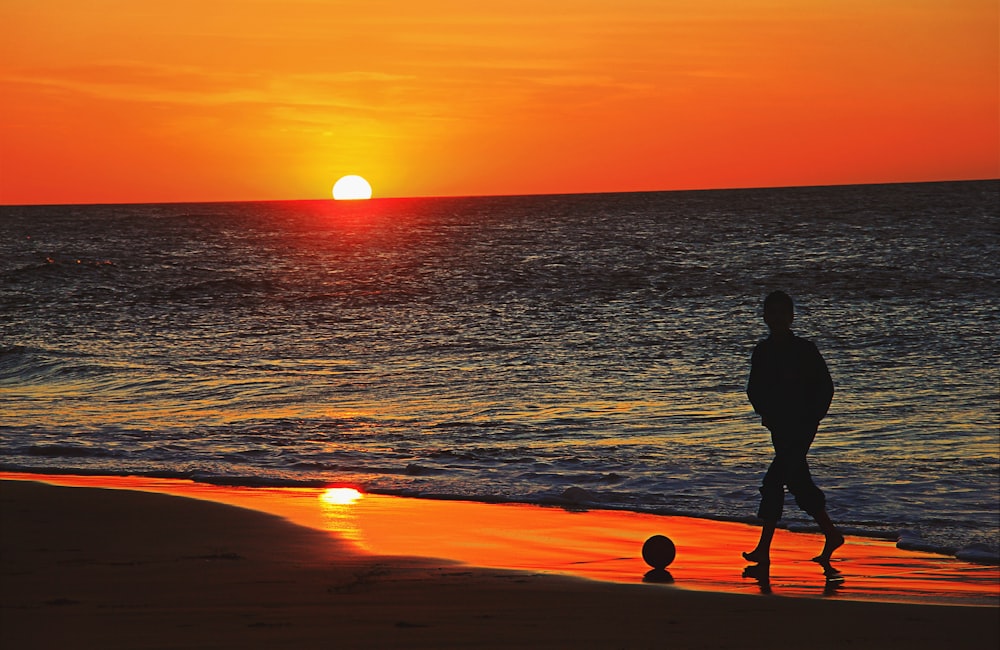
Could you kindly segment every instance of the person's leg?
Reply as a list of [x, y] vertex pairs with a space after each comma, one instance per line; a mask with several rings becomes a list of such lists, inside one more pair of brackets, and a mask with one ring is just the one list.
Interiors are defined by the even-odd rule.
[[824, 547], [820, 555], [812, 559], [821, 563], [829, 563], [832, 553], [844, 543], [844, 537], [838, 528], [834, 525], [825, 508], [826, 503], [825, 496], [812, 480], [805, 453], [786, 459], [786, 472], [788, 488], [795, 498], [797, 504], [801, 509], [814, 518], [826, 538]]
[[785, 465], [781, 455], [776, 454], [764, 478], [760, 489], [761, 499], [757, 515], [763, 522], [760, 538], [754, 550], [742, 554], [746, 560], [763, 564], [770, 563], [769, 553], [777, 523], [783, 511], [785, 476]]
[[830, 562], [833, 552], [844, 544], [845, 539], [842, 533], [833, 523], [825, 509], [812, 515], [819, 525], [825, 536], [825, 542], [824, 547], [820, 555], [811, 559], [822, 564], [826, 564]]
[[764, 521], [758, 543], [754, 550], [742, 553], [743, 558], [750, 562], [754, 562], [760, 564], [769, 564], [770, 560], [769, 553], [772, 540], [776, 529], [777, 519]]

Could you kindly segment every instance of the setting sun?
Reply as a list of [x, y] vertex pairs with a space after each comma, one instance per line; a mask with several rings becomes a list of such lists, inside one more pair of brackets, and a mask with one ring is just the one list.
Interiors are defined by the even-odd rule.
[[[332, 180], [357, 171], [373, 175], [378, 198], [579, 193], [990, 179], [1000, 175], [997, 0], [893, 0], [842, 2], [756, 0], [454, 3], [450, 0], [295, 3], [309, 10], [291, 11], [287, 0], [147, 0], [139, 5], [122, 0], [99, 0], [100, 12], [77, 0], [1, 1], [0, 107], [0, 204], [103, 203], [328, 199]], [[337, 199], [368, 199], [353, 192]]]
[[369, 183], [363, 177], [356, 175], [348, 175], [339, 179], [335, 184], [333, 188], [333, 198], [337, 200], [359, 200], [370, 199], [372, 195], [372, 189]]

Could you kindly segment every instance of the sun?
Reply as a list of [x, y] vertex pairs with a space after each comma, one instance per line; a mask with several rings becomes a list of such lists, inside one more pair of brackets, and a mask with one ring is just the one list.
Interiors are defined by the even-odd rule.
[[361, 200], [370, 199], [372, 195], [372, 189], [369, 183], [363, 177], [356, 175], [346, 175], [339, 179], [335, 184], [332, 191], [334, 200]]

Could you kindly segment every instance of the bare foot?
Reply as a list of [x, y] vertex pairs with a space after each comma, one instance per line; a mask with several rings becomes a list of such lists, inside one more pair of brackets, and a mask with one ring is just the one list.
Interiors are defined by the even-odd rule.
[[835, 531], [835, 532], [827, 536], [825, 544], [822, 553], [814, 558], [812, 560], [822, 564], [830, 562], [833, 552], [844, 544], [845, 539], [839, 531]]
[[760, 564], [769, 564], [769, 554], [756, 549], [750, 552], [743, 552], [742, 555], [745, 560]]

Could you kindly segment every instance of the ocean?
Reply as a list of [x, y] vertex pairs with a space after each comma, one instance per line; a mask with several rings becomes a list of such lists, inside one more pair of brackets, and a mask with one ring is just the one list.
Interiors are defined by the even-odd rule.
[[[744, 394], [751, 350], [767, 331], [760, 317], [762, 297], [783, 288], [797, 300], [795, 332], [816, 342], [833, 374], [837, 392], [809, 458], [834, 520], [849, 534], [897, 539], [910, 548], [995, 562], [1000, 550], [1000, 270], [1000, 181], [654, 193], [225, 203], [0, 207], [0, 470], [167, 477], [245, 486], [353, 485], [374, 493], [616, 509], [752, 522], [772, 447]], [[813, 524], [788, 498], [783, 526], [805, 531]]]

